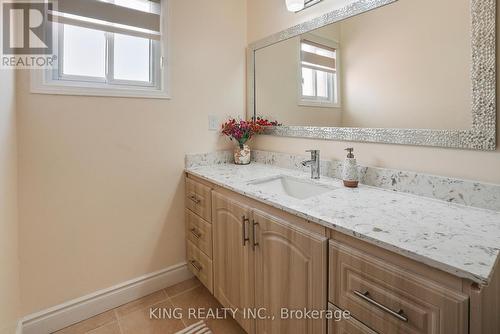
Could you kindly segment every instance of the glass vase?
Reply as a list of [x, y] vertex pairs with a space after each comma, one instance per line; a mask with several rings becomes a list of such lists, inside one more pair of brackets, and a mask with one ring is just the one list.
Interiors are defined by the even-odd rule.
[[234, 163], [237, 165], [246, 165], [250, 164], [251, 158], [251, 151], [248, 145], [244, 144], [246, 145], [239, 146], [241, 145], [236, 146], [234, 150]]

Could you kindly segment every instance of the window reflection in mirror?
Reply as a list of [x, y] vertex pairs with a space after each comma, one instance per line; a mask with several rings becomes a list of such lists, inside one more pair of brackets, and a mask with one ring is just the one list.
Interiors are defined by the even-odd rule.
[[[334, 107], [339, 106], [338, 101], [338, 92], [337, 69], [338, 64], [337, 57], [338, 43], [332, 40], [326, 40], [318, 41], [318, 38], [308, 38], [310, 39], [302, 39], [300, 43], [300, 54], [301, 60], [300, 64], [301, 82], [301, 89], [300, 104], [304, 106], [315, 106]], [[316, 39], [316, 42], [311, 40]]]

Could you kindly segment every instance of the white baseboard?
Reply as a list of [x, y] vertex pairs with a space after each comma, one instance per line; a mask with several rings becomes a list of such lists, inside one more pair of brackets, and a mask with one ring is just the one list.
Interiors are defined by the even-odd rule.
[[48, 334], [66, 327], [124, 304], [192, 277], [192, 275], [188, 269], [186, 263], [181, 263], [156, 272], [148, 274], [142, 276], [114, 286], [67, 302], [31, 315], [26, 316], [22, 320], [22, 326], [21, 330], [22, 334]]
[[23, 334], [23, 321], [21, 320], [19, 320], [17, 326], [15, 334]]

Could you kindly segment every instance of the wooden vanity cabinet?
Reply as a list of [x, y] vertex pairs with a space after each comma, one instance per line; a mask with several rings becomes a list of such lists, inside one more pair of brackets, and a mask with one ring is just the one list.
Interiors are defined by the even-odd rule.
[[303, 319], [280, 319], [281, 307], [290, 310], [325, 310], [327, 281], [327, 264], [326, 237], [297, 228], [285, 221], [258, 210], [253, 210], [252, 220], [254, 234], [253, 239], [255, 254], [255, 308], [262, 308], [275, 315], [276, 319], [257, 319], [257, 334], [272, 334], [277, 333], [290, 334], [325, 333], [325, 320]]
[[[426, 268], [422, 265], [414, 271], [406, 269], [410, 266], [406, 263], [396, 264], [380, 250], [375, 249], [362, 251], [356, 246], [369, 247], [358, 241], [343, 237], [341, 241], [333, 239], [329, 241], [329, 302], [341, 309], [350, 311], [352, 317], [378, 333], [391, 334], [464, 334], [469, 333], [469, 296], [462, 292], [462, 283], [460, 279], [453, 277], [447, 278], [445, 273], [436, 274], [434, 269]], [[339, 323], [334, 326], [344, 326]]]
[[212, 260], [204, 253], [190, 241], [188, 239], [187, 243], [188, 265], [192, 272], [208, 290], [212, 292], [213, 282], [213, 272]]
[[212, 252], [213, 250], [211, 216], [211, 189], [210, 185], [191, 178], [186, 178], [185, 218], [186, 236], [186, 243], [187, 265], [189, 269], [209, 291], [213, 293], [213, 269]]
[[211, 220], [211, 187], [199, 181], [195, 180], [191, 178], [186, 178], [186, 208], [188, 209], [209, 223]]
[[214, 295], [224, 307], [238, 310], [234, 318], [247, 333], [254, 333], [255, 322], [244, 315], [244, 311], [254, 307], [254, 252], [250, 245], [250, 228], [251, 208], [214, 192], [212, 206], [213, 217], [214, 263]]
[[238, 308], [239, 310], [264, 310], [269, 318], [261, 319], [244, 318], [243, 311], [238, 312], [236, 319], [248, 333], [267, 334], [307, 334], [326, 333], [325, 320], [301, 319], [281, 319], [281, 308], [292, 310], [326, 310], [327, 260], [327, 238], [323, 235], [313, 233], [267, 213], [241, 203], [236, 196], [214, 192], [212, 196], [213, 200], [214, 252], [214, 294], [224, 307]]
[[[186, 226], [188, 267], [215, 296], [223, 306], [238, 310], [235, 319], [248, 334], [482, 334], [500, 334], [500, 270], [496, 270], [488, 286], [482, 286], [369, 243], [318, 225], [192, 176], [186, 177]], [[282, 319], [280, 315], [281, 308], [291, 310], [341, 310], [350, 312], [351, 318], [342, 320]], [[266, 310], [266, 315], [274, 318], [254, 319], [248, 315], [262, 308]]]
[[210, 258], [212, 258], [212, 225], [188, 209], [186, 209], [185, 219], [186, 227], [186, 237], [190, 242], [204, 253]]

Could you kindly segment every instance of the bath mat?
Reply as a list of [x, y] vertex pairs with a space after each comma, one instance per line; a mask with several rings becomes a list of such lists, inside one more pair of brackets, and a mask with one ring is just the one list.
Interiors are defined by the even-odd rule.
[[177, 334], [212, 334], [212, 331], [208, 327], [204, 321], [202, 320], [176, 333]]

